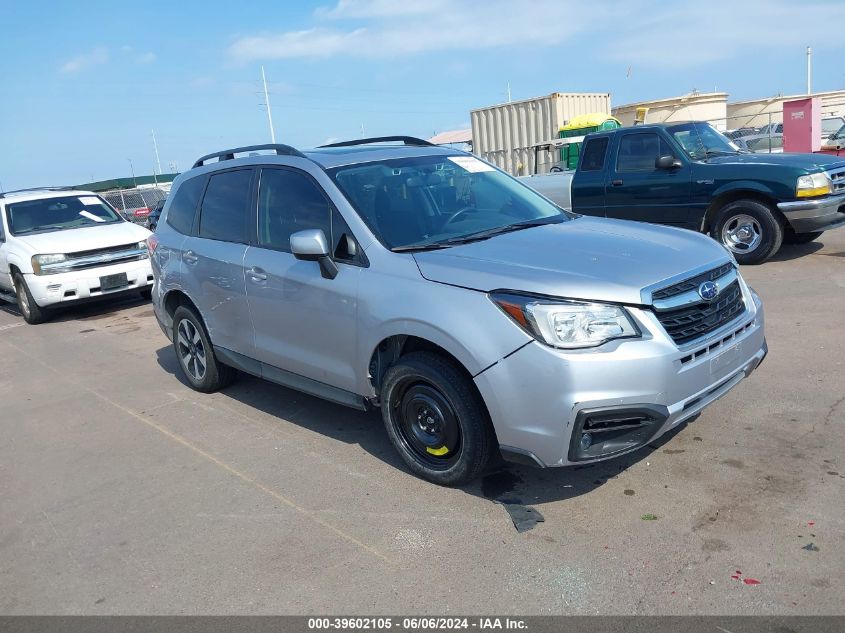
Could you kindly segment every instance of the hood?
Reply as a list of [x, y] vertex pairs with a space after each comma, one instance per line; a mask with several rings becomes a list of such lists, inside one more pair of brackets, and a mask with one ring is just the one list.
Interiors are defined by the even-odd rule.
[[68, 253], [105, 248], [127, 244], [144, 240], [151, 234], [147, 229], [129, 222], [122, 222], [113, 224], [94, 225], [86, 227], [27, 235], [15, 236], [15, 239], [32, 249], [33, 254], [60, 253]]
[[781, 166], [806, 170], [810, 173], [836, 168], [845, 168], [845, 162], [842, 158], [826, 154], [772, 153], [751, 153], [749, 154], [742, 154], [715, 156], [702, 162], [703, 164], [720, 165], [741, 164]]
[[414, 253], [421, 275], [428, 280], [486, 292], [503, 289], [560, 297], [641, 305], [641, 292], [643, 288], [706, 266], [717, 266], [730, 260], [723, 247], [708, 237], [691, 231], [641, 223], [583, 216], [561, 224], [547, 225], [504, 234], [487, 240], [435, 251]]

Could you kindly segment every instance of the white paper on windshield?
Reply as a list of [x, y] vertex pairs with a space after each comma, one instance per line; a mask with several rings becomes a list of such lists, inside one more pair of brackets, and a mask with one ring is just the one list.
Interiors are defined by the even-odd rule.
[[448, 159], [465, 170], [471, 173], [495, 171], [492, 167], [474, 157], [468, 156], [450, 156]]
[[79, 198], [80, 202], [84, 205], [88, 206], [89, 205], [100, 205], [100, 199], [94, 196], [84, 196]]
[[79, 215], [96, 222], [105, 222], [104, 219], [89, 212], [84, 210], [79, 212]]

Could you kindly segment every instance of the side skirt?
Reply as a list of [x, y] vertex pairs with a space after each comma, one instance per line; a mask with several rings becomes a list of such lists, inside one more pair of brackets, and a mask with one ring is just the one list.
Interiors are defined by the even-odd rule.
[[214, 346], [214, 352], [216, 357], [225, 364], [250, 374], [289, 388], [339, 404], [361, 410], [367, 410], [366, 402], [362, 396], [282, 369], [259, 361], [227, 349]]

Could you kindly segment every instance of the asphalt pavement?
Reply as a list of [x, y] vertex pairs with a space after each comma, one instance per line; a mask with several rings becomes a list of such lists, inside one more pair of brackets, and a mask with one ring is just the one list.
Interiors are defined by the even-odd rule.
[[[513, 466], [463, 489], [438, 488], [409, 474], [390, 445], [378, 415], [354, 411], [248, 377], [212, 396], [192, 392], [178, 376], [175, 355], [156, 323], [150, 304], [139, 298], [75, 308], [44, 325], [27, 326], [12, 305], [0, 303], [0, 614], [664, 614], [845, 614], [845, 337], [845, 230], [837, 230], [806, 246], [786, 246], [774, 260], [742, 271], [765, 302], [770, 353], [762, 367], [693, 423], [633, 455], [589, 468], [544, 470]], [[520, 534], [499, 498], [534, 507], [546, 520]]]

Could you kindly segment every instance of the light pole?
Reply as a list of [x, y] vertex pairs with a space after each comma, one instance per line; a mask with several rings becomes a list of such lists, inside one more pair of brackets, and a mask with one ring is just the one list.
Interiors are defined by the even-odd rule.
[[133, 180], [133, 184], [136, 189], [137, 187], [137, 182], [135, 177], [134, 166], [132, 162], [131, 158], [127, 158], [128, 162], [129, 162]]

